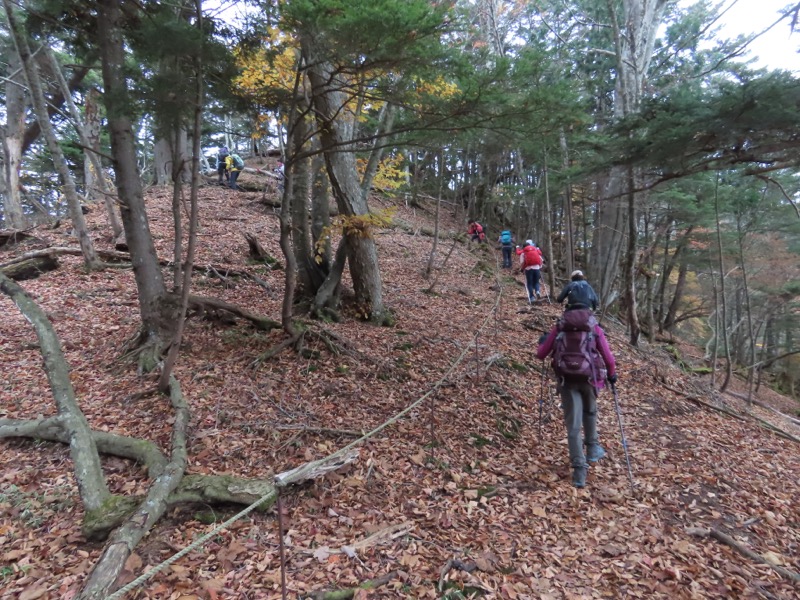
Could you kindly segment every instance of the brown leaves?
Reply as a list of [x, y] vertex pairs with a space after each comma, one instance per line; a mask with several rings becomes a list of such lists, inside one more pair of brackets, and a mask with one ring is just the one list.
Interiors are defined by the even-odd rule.
[[[252, 360], [282, 339], [279, 331], [266, 334], [241, 324], [232, 327], [191, 319], [176, 373], [193, 408], [194, 428], [190, 446], [190, 472], [258, 477], [323, 457], [353, 440], [335, 431], [366, 431], [384, 422], [429, 390], [465, 348], [468, 358], [429, 401], [367, 442], [354, 466], [290, 492], [283, 498], [287, 581], [291, 598], [322, 589], [349, 588], [397, 569], [402, 573], [377, 592], [360, 590], [355, 597], [437, 598], [441, 569], [455, 557], [473, 570], [448, 569], [444, 583], [469, 594], [512, 599], [590, 597], [791, 597], [796, 591], [776, 573], [711, 540], [687, 536], [684, 527], [723, 525], [767, 561], [798, 571], [796, 501], [800, 494], [797, 447], [746, 422], [700, 408], [665, 387], [691, 391], [697, 380], [682, 374], [655, 346], [642, 353], [624, 344], [624, 332], [611, 322], [606, 328], [620, 366], [619, 394], [638, 493], [631, 496], [611, 397], [607, 390], [599, 398], [600, 436], [609, 456], [590, 468], [586, 490], [573, 489], [559, 402], [551, 376], [542, 383], [531, 349], [559, 308], [539, 305], [519, 315], [520, 286], [504, 279], [502, 307], [475, 344], [474, 332], [492, 304], [494, 279], [470, 271], [478, 261], [492, 264], [491, 250], [458, 248], [440, 274], [435, 295], [421, 292], [431, 284], [420, 275], [430, 252], [430, 239], [389, 228], [377, 235], [386, 299], [399, 320], [394, 328], [377, 328], [351, 319], [323, 325], [355, 351], [334, 356], [319, 338], [308, 342], [309, 359], [286, 352], [253, 371]], [[119, 350], [137, 329], [136, 294], [130, 271], [84, 274], [79, 261], [67, 256], [62, 268], [25, 285], [55, 315], [87, 416], [94, 427], [149, 439], [168, 450], [170, 412], [161, 397], [137, 395], [147, 384], [118, 364]], [[51, 444], [4, 440], [0, 446], [0, 562], [4, 591], [12, 597], [73, 597], [101, 550], [80, 537], [81, 516], [67, 449]], [[146, 584], [142, 597], [280, 598], [280, 563], [276, 515], [253, 513]], [[195, 284], [208, 294], [269, 317], [279, 315], [283, 274], [247, 264], [247, 247], [232, 219], [246, 220], [272, 256], [279, 256], [276, 222], [250, 197], [215, 189], [201, 192], [202, 225], [210, 243], [200, 245], [198, 261], [251, 270], [276, 293], [242, 280], [225, 287], [216, 279], [197, 275]], [[23, 418], [49, 412], [50, 394], [28, 324], [0, 297], [0, 371], [4, 376], [3, 415]], [[158, 526], [126, 564], [125, 581], [165, 559], [213, 527], [193, 518], [196, 511], [177, 506]], [[141, 468], [122, 459], [103, 459], [109, 483], [115, 492], [140, 493], [146, 477]], [[171, 256], [169, 198], [149, 200], [160, 256]], [[399, 207], [413, 232], [429, 225], [426, 215]], [[213, 507], [212, 520], [229, 517], [232, 509]], [[538, 438], [540, 399], [542, 403], [542, 437]], [[450, 220], [442, 229], [457, 230], [461, 225]], [[536, 332], [523, 327], [534, 315]]]

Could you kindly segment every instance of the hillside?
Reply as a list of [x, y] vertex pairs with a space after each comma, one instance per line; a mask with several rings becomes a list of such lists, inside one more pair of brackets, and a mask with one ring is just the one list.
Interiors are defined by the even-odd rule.
[[[283, 340], [281, 331], [260, 332], [245, 321], [190, 319], [176, 372], [192, 411], [189, 472], [264, 477], [325, 456], [393, 417], [444, 380], [435, 395], [361, 445], [354, 464], [282, 497], [287, 597], [294, 598], [384, 578], [374, 590], [356, 592], [356, 598], [800, 598], [800, 542], [800, 444], [771, 430], [756, 417], [800, 438], [800, 428], [766, 408], [747, 408], [737, 396], [711, 396], [706, 379], [684, 374], [661, 346], [629, 347], [622, 326], [607, 319], [603, 324], [619, 365], [619, 395], [635, 485], [631, 491], [613, 400], [608, 390], [600, 394], [600, 436], [609, 456], [590, 469], [587, 489], [572, 488], [565, 436], [552, 377], [543, 386], [542, 365], [532, 351], [540, 334], [549, 329], [561, 309], [548, 303], [528, 307], [519, 275], [495, 274], [499, 252], [458, 243], [432, 292], [422, 275], [433, 241], [420, 230], [431, 227], [432, 212], [374, 197], [372, 207], [396, 207], [399, 226], [377, 232], [386, 303], [396, 315], [396, 326], [380, 329], [346, 314], [344, 322], [313, 325], [337, 345], [309, 336], [310, 359], [288, 350], [264, 362], [258, 357]], [[153, 440], [168, 451], [172, 409], [164, 398], [150, 392], [155, 379], [136, 377], [134, 365], [121, 360], [122, 349], [137, 331], [138, 309], [132, 271], [123, 268], [85, 274], [79, 257], [63, 256], [60, 268], [21, 284], [46, 311], [61, 338], [83, 411], [95, 429]], [[0, 441], [0, 598], [71, 599], [103, 548], [87, 542], [80, 535], [81, 510], [66, 446], [20, 439]], [[211, 186], [202, 189], [198, 266], [215, 265], [195, 278], [194, 293], [221, 299], [253, 312], [279, 320], [284, 272], [249, 263], [244, 232], [254, 233], [269, 252], [280, 259], [277, 214], [255, 193], [237, 193]], [[130, 594], [129, 598], [281, 599], [279, 525], [274, 513], [253, 512]], [[0, 295], [0, 417], [27, 418], [55, 414], [35, 334], [9, 298]], [[128, 565], [132, 579], [175, 553], [242, 507], [176, 507], [145, 539]], [[147, 203], [160, 257], [171, 257], [171, 191], [152, 189]], [[103, 462], [113, 492], [143, 493], [148, 482], [142, 468], [117, 457]], [[64, 227], [32, 231], [39, 239], [0, 252], [0, 262], [41, 245], [76, 246]], [[690, 527], [722, 532], [757, 555], [749, 556]], [[107, 231], [101, 209], [88, 214], [99, 247]], [[232, 275], [221, 268], [257, 274], [263, 285]], [[439, 247], [439, 265], [454, 242], [444, 239]], [[444, 229], [453, 233], [462, 227], [447, 214]], [[783, 575], [755, 558], [759, 556], [786, 569]]]

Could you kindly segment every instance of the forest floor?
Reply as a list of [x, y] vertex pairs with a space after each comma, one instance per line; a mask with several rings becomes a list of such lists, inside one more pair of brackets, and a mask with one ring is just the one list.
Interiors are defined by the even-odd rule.
[[[520, 274], [497, 270], [498, 254], [493, 245], [471, 246], [458, 242], [433, 291], [423, 275], [431, 249], [432, 209], [411, 209], [401, 201], [373, 197], [372, 208], [396, 207], [398, 225], [376, 232], [386, 303], [397, 319], [393, 328], [368, 325], [346, 309], [342, 323], [317, 324], [336, 336], [349, 351], [334, 356], [320, 341], [308, 342], [319, 356], [305, 359], [288, 350], [264, 362], [258, 357], [283, 339], [282, 331], [262, 332], [247, 324], [190, 319], [176, 373], [192, 411], [189, 472], [265, 477], [326, 456], [395, 415], [447, 377], [435, 395], [360, 446], [360, 457], [351, 466], [286, 493], [282, 500], [287, 598], [349, 588], [383, 577], [382, 586], [354, 593], [356, 598], [800, 598], [800, 584], [760, 560], [800, 572], [800, 444], [769, 428], [766, 422], [800, 438], [800, 428], [769, 409], [710, 391], [709, 377], [684, 373], [662, 344], [629, 345], [623, 327], [608, 318], [602, 322], [619, 365], [619, 399], [635, 487], [631, 490], [613, 397], [607, 389], [599, 397], [599, 428], [608, 457], [591, 467], [586, 489], [574, 489], [554, 381], [535, 357], [535, 343], [561, 313], [557, 305], [527, 303]], [[123, 346], [138, 332], [138, 306], [132, 271], [118, 268], [86, 274], [78, 257], [64, 256], [59, 269], [21, 283], [47, 313], [60, 336], [82, 408], [93, 428], [152, 440], [168, 451], [172, 412], [167, 398], [138, 394], [154, 385], [120, 357]], [[102, 543], [86, 543], [80, 533], [82, 513], [67, 446], [12, 438], [0, 443], [0, 597], [24, 600], [72, 598], [102, 551]], [[216, 266], [194, 278], [194, 291], [279, 320], [284, 272], [249, 262], [244, 232], [254, 233], [269, 252], [280, 259], [277, 212], [261, 203], [262, 193], [239, 193], [210, 185], [200, 191], [201, 228], [197, 264]], [[129, 594], [128, 598], [281, 599], [279, 520], [271, 513], [251, 513]], [[7, 296], [0, 299], [0, 417], [29, 418], [56, 413], [34, 332]], [[176, 553], [242, 507], [179, 506], [162, 518], [128, 563], [129, 580]], [[172, 257], [170, 190], [152, 188], [147, 195], [152, 229], [161, 258]], [[118, 458], [105, 458], [104, 468], [113, 493], [142, 494], [148, 483], [142, 467]], [[77, 246], [65, 226], [32, 231], [42, 241], [0, 251], [0, 262], [39, 246]], [[98, 247], [108, 246], [108, 227], [98, 206], [88, 216]], [[758, 401], [797, 414], [797, 404], [761, 387]], [[727, 534], [752, 557], [689, 528]], [[253, 273], [268, 285], [226, 276], [220, 267]], [[443, 232], [451, 234], [463, 229], [450, 213], [443, 218]], [[448, 237], [439, 244], [438, 266], [454, 242]], [[275, 200], [274, 181], [265, 194]]]

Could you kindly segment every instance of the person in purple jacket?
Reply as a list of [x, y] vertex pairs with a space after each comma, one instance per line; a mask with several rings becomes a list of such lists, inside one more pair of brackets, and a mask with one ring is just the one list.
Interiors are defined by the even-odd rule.
[[[586, 332], [591, 332], [590, 340], [594, 345], [594, 355], [600, 366], [591, 368], [593, 375], [580, 377], [568, 376], [559, 371], [555, 357], [553, 363], [558, 380], [557, 387], [561, 397], [565, 423], [568, 439], [569, 455], [573, 471], [573, 486], [580, 488], [585, 487], [588, 467], [588, 463], [595, 463], [605, 456], [606, 452], [600, 444], [597, 429], [597, 398], [598, 390], [604, 387], [606, 378], [612, 385], [617, 381], [615, 358], [610, 349], [603, 331], [589, 310], [574, 310], [565, 313], [549, 333], [540, 338], [536, 357], [542, 360], [556, 351], [558, 335], [563, 336], [573, 332], [564, 330], [569, 324], [564, 321], [569, 315], [569, 320], [576, 322], [584, 317], [587, 324]], [[581, 427], [583, 427], [584, 439], [581, 439]], [[586, 455], [583, 449], [584, 441], [586, 446]]]

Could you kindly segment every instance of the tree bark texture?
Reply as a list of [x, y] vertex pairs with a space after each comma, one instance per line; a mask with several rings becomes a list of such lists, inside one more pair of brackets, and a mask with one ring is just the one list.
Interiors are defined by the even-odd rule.
[[22, 152], [22, 141], [25, 125], [26, 106], [24, 80], [18, 56], [12, 52], [9, 57], [8, 78], [6, 85], [5, 109], [6, 113], [6, 125], [4, 129], [3, 141], [5, 190], [4, 203], [5, 225], [12, 229], [25, 229], [26, 221], [22, 207], [20, 183], [19, 177]]
[[19, 23], [9, 0], [3, 0], [10, 31], [25, 74], [35, 115], [44, 136], [67, 201], [72, 223], [79, 241], [87, 269], [94, 269], [100, 265], [83, 216], [74, 180], [67, 164], [64, 153], [59, 144], [53, 127], [49, 119], [47, 104], [39, 74], [38, 66], [32, 58], [28, 43], [27, 34]]
[[148, 222], [140, 177], [137, 164], [136, 142], [129, 113], [131, 105], [124, 72], [125, 52], [120, 23], [122, 17], [119, 3], [109, 0], [98, 2], [98, 35], [102, 58], [102, 70], [114, 168], [124, 230], [131, 257], [138, 293], [143, 329], [143, 342], [154, 346], [157, 352], [169, 341], [174, 327], [176, 306], [169, 301]]
[[[316, 59], [311, 40], [306, 39], [304, 49], [312, 91], [312, 99], [319, 125], [321, 141], [332, 192], [341, 215], [346, 218], [368, 215], [369, 209], [362, 195], [358, 180], [354, 150], [349, 134], [353, 124], [348, 122], [344, 108], [349, 98], [341, 91], [345, 86], [329, 63]], [[353, 231], [346, 228], [345, 235], [348, 258], [357, 308], [365, 317], [375, 322], [383, 322], [386, 317], [382, 293], [382, 284], [375, 243], [368, 228]]]
[[85, 181], [85, 195], [87, 200], [92, 200], [96, 197], [98, 189], [103, 198], [113, 237], [116, 241], [122, 233], [122, 227], [120, 223], [111, 193], [103, 172], [99, 151], [100, 124], [97, 103], [98, 94], [96, 88], [91, 88], [86, 97], [86, 119], [82, 120], [77, 107], [69, 94], [69, 87], [61, 71], [61, 66], [51, 49], [46, 49], [47, 54], [73, 120], [74, 127], [84, 148], [84, 154], [86, 158], [84, 167]]
[[[616, 76], [614, 98], [614, 117], [621, 118], [636, 113], [639, 109], [659, 24], [667, 4], [666, 0], [624, 0], [621, 21], [610, 1], [615, 43], [616, 65]], [[614, 290], [614, 283], [626, 236], [630, 205], [626, 200], [628, 181], [625, 166], [613, 167], [597, 207], [589, 270], [602, 304], [606, 306], [614, 301], [617, 294]]]

